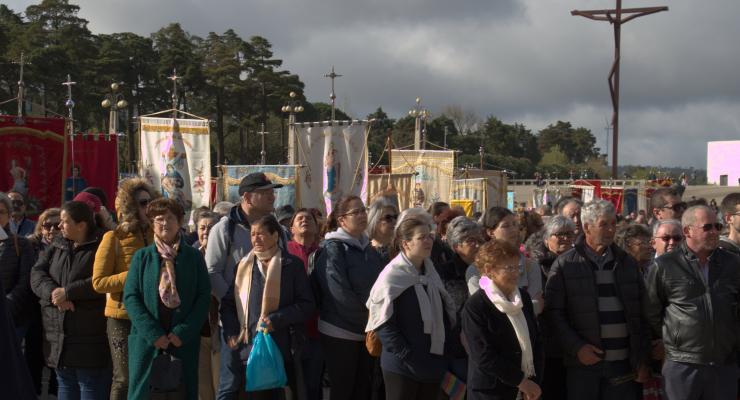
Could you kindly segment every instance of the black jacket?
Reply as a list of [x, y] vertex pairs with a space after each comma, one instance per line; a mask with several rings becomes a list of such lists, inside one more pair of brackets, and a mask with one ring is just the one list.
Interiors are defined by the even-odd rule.
[[[574, 248], [560, 255], [552, 265], [545, 290], [545, 306], [544, 313], [548, 328], [555, 337], [563, 352], [565, 366], [580, 366], [577, 356], [578, 350], [587, 343], [603, 349], [598, 306], [598, 291], [594, 271], [596, 265], [586, 257], [586, 241], [581, 237]], [[614, 256], [613, 266], [616, 294], [623, 306], [629, 335], [629, 361], [634, 369], [647, 360], [650, 347], [649, 327], [642, 313], [642, 305], [646, 298], [644, 280], [635, 260], [613, 243], [610, 248]]]
[[[484, 290], [479, 290], [468, 299], [462, 312], [462, 328], [468, 344], [469, 352], [467, 391], [467, 400], [495, 399], [500, 400], [515, 400], [518, 392], [517, 387], [525, 377], [521, 369], [522, 352], [514, 329], [506, 314], [498, 310], [488, 298]], [[523, 311], [527, 321], [536, 375], [532, 379], [536, 382], [542, 382], [544, 358], [542, 345], [531, 299], [526, 291], [520, 290], [524, 305]]]
[[[104, 313], [106, 296], [94, 291], [92, 285], [92, 272], [95, 254], [100, 241], [100, 235], [74, 249], [71, 241], [61, 238], [52, 243], [39, 257], [31, 272], [31, 287], [40, 300], [44, 335], [44, 353], [48, 366], [55, 368], [61, 366], [83, 368], [100, 368], [110, 366], [110, 356], [106, 333], [106, 320]], [[64, 287], [68, 299], [74, 304], [75, 310], [61, 312], [51, 302], [51, 292], [58, 287]]]
[[676, 250], [657, 258], [648, 275], [648, 300], [646, 304], [645, 312], [656, 337], [662, 337], [665, 348], [666, 358], [673, 361], [700, 364], [728, 364], [736, 360], [740, 334], [738, 314], [738, 303], [740, 299], [740, 257], [720, 248], [716, 249], [709, 258], [709, 284], [705, 285], [696, 257], [683, 242]]
[[[28, 366], [17, 337], [15, 333], [14, 325], [7, 307], [8, 303], [5, 297], [0, 296], [0, 355], [2, 362], [0, 362], [0, 390], [4, 399], [33, 400], [37, 399], [34, 389], [34, 385], [29, 371]], [[0, 284], [0, 289], [4, 289], [1, 283]]]
[[465, 303], [470, 296], [465, 275], [468, 265], [456, 252], [451, 260], [441, 265], [434, 265], [448, 293], [455, 304], [456, 314], [456, 322], [451, 328], [451, 336], [445, 341], [449, 342], [450, 348], [449, 357], [458, 359], [463, 358], [467, 358], [467, 353], [460, 340], [461, 328], [461, 319], [460, 315]]
[[6, 305], [16, 327], [26, 325], [29, 321], [29, 316], [34, 305], [37, 300], [31, 291], [30, 282], [30, 272], [37, 255], [29, 240], [10, 233], [7, 239], [0, 241], [0, 282], [4, 290], [4, 294], [7, 300]]

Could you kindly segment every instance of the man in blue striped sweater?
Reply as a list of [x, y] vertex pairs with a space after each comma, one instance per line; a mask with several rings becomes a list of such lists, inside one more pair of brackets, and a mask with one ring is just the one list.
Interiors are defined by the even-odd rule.
[[616, 210], [610, 202], [597, 200], [584, 204], [581, 213], [584, 235], [578, 240], [574, 248], [561, 255], [553, 264], [545, 291], [545, 320], [563, 351], [567, 377], [568, 399], [575, 400], [614, 399], [641, 399], [640, 383], [648, 378], [649, 329], [642, 313], [642, 305], [645, 294], [645, 287], [636, 261], [613, 243], [616, 226]]

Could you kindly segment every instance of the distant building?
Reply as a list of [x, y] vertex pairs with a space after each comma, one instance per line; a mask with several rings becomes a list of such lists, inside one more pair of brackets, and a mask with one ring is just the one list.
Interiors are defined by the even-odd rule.
[[712, 141], [707, 143], [707, 183], [723, 186], [740, 186], [740, 140], [732, 141]]

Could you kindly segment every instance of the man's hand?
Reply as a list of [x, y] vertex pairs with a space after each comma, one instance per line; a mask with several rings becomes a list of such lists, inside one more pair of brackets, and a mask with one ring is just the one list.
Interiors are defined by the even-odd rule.
[[228, 337], [226, 341], [229, 348], [233, 350], [237, 349], [238, 345], [238, 337], [236, 336], [230, 336], [232, 337]]
[[69, 311], [75, 311], [75, 309], [74, 305], [71, 301], [67, 300], [62, 302], [57, 305], [58, 309], [60, 312]]
[[578, 360], [584, 365], [589, 366], [597, 363], [602, 360], [602, 356], [604, 355], [604, 351], [590, 344], [586, 344], [578, 350], [577, 355]]

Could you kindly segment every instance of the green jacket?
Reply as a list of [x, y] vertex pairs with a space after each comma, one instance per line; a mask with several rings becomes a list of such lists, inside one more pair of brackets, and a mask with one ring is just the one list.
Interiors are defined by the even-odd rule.
[[[153, 244], [136, 252], [131, 262], [125, 285], [123, 301], [132, 324], [129, 340], [129, 399], [150, 399], [149, 380], [153, 360], [159, 351], [152, 345], [157, 339], [167, 333], [160, 323], [158, 310], [159, 298], [160, 256]], [[181, 339], [183, 345], [172, 352], [183, 361], [182, 379], [186, 386], [188, 399], [197, 400], [198, 360], [201, 328], [207, 317], [211, 290], [209, 278], [202, 255], [194, 248], [182, 241], [175, 262], [176, 285], [181, 302], [180, 307], [174, 310], [171, 331]]]

